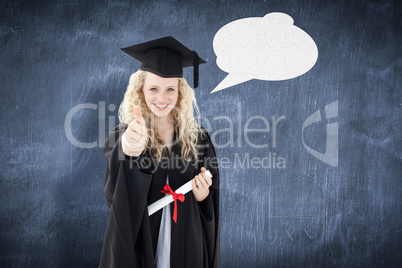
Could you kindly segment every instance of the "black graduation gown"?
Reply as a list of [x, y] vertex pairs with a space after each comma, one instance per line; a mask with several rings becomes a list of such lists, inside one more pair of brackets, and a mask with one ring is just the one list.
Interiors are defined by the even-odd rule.
[[[171, 250], [170, 267], [178, 268], [219, 267], [220, 256], [219, 225], [219, 173], [215, 151], [208, 133], [203, 128], [205, 135], [200, 139], [199, 162], [194, 166], [182, 158], [180, 144], [176, 138], [170, 154], [165, 149], [163, 160], [157, 164], [146, 152], [137, 157], [128, 157], [122, 152], [121, 141], [121, 136], [126, 129], [127, 125], [119, 125], [105, 140], [104, 153], [107, 163], [104, 191], [107, 205], [110, 211], [99, 267], [105, 268], [116, 267], [155, 267], [154, 260], [161, 218], [162, 209], [148, 217], [147, 206], [165, 195], [158, 191], [162, 191], [166, 182], [167, 173], [169, 177], [169, 184], [173, 191], [181, 186], [199, 174], [202, 165], [213, 174], [213, 183], [210, 188], [210, 193], [204, 201], [197, 202], [192, 192], [186, 193], [184, 202], [177, 201], [177, 224], [172, 219], [171, 228]], [[171, 203], [171, 212], [173, 217], [174, 203]]]

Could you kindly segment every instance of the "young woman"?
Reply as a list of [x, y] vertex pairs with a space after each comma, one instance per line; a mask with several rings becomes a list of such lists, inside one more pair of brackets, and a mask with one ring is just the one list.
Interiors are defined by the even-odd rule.
[[[182, 76], [182, 68], [192, 65], [198, 70], [198, 64], [204, 62], [195, 52], [188, 49], [170, 36], [130, 47], [122, 50], [143, 62], [141, 69], [132, 75], [119, 111], [120, 125], [110, 133], [105, 142], [104, 152], [107, 163], [105, 183], [105, 195], [110, 214], [99, 267], [219, 267], [219, 175], [215, 151], [208, 133], [194, 120], [194, 110], [198, 111], [194, 91]], [[178, 199], [150, 216], [148, 214], [148, 206], [163, 197], [169, 192]], [[192, 191], [181, 197], [172, 192], [192, 179]], [[212, 173], [212, 179], [203, 174], [207, 169]], [[159, 192], [165, 189], [164, 193]]]

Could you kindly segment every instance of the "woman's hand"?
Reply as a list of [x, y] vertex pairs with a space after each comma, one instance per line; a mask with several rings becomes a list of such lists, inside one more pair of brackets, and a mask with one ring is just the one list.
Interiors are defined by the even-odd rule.
[[192, 190], [195, 197], [196, 201], [200, 202], [204, 200], [208, 196], [210, 191], [209, 188], [212, 184], [212, 179], [207, 176], [208, 175], [202, 174], [202, 173], [206, 172], [206, 170], [203, 166], [201, 169], [201, 173], [195, 176], [193, 180], [192, 181]]
[[147, 140], [147, 131], [145, 125], [145, 121], [142, 116], [141, 110], [138, 106], [134, 106], [133, 110], [134, 112], [134, 120], [130, 123], [125, 131], [122, 136], [122, 148], [125, 155], [132, 156], [139, 156], [145, 148], [145, 144]]

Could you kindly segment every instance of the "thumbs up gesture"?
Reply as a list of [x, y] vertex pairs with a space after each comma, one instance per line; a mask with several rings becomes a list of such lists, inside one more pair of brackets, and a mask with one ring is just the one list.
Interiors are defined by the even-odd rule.
[[134, 112], [134, 120], [130, 123], [125, 131], [122, 136], [122, 148], [125, 155], [132, 156], [139, 156], [145, 148], [145, 144], [147, 140], [147, 131], [145, 125], [145, 120], [143, 119], [140, 107], [134, 106], [133, 110]]

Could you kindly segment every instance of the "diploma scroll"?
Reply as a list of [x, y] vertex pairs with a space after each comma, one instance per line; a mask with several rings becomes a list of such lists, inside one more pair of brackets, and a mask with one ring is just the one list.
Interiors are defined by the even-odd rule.
[[[167, 195], [148, 206], [148, 212], [149, 216], [161, 209], [167, 205], [174, 201], [173, 196], [171, 195]], [[176, 193], [180, 193], [184, 195], [192, 190], [192, 180], [190, 180], [175, 191]], [[202, 174], [204, 174], [211, 178], [212, 178], [212, 175], [208, 169], [207, 171]]]

